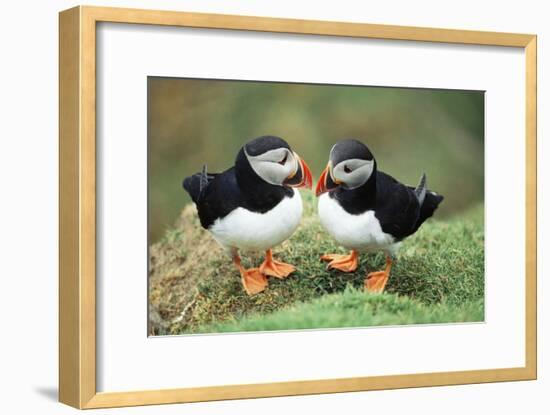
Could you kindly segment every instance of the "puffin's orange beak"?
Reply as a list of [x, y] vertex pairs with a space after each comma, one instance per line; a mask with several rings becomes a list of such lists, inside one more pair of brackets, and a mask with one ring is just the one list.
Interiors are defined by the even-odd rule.
[[297, 161], [298, 165], [296, 172], [294, 173], [285, 180], [284, 185], [297, 188], [305, 188], [312, 189], [312, 175], [310, 170], [308, 166], [304, 160], [295, 153], [294, 154]]
[[334, 182], [330, 173], [330, 162], [320, 175], [316, 188], [316, 196], [318, 197], [322, 194], [326, 192], [332, 191], [338, 187], [340, 183]]

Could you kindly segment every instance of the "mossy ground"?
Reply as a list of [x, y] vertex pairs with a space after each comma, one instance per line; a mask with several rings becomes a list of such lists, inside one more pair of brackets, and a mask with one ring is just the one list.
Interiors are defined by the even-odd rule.
[[[243, 290], [239, 275], [228, 257], [207, 232], [201, 228], [193, 204], [185, 207], [173, 229], [167, 231], [161, 241], [151, 246], [149, 271], [150, 333], [156, 335], [201, 332], [272, 330], [311, 328], [482, 321], [484, 317], [484, 240], [483, 207], [478, 206], [448, 220], [429, 219], [416, 234], [404, 241], [384, 294], [374, 295], [361, 291], [366, 273], [384, 268], [384, 254], [362, 254], [358, 271], [349, 274], [326, 270], [326, 264], [319, 260], [320, 254], [344, 252], [322, 228], [316, 215], [316, 201], [311, 192], [302, 192], [304, 203], [304, 215], [301, 226], [290, 239], [274, 250], [275, 257], [297, 266], [298, 270], [285, 280], [270, 279], [268, 289], [250, 298]], [[247, 267], [258, 266], [263, 260], [262, 254], [245, 254], [242, 263]]]

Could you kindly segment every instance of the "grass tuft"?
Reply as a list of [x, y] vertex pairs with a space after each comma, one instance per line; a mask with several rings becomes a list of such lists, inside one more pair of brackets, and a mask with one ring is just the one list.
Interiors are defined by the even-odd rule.
[[313, 300], [308, 303], [298, 303], [267, 315], [253, 314], [238, 320], [232, 320], [221, 323], [208, 325], [201, 327], [197, 331], [206, 333], [213, 332], [235, 332], [277, 330], [295, 330], [299, 329], [326, 328], [362, 327], [396, 325], [483, 321], [483, 300], [469, 301], [457, 306], [446, 303], [441, 303], [429, 306], [406, 297], [386, 293], [382, 294], [370, 294], [352, 287], [349, 287], [340, 293], [330, 294]]

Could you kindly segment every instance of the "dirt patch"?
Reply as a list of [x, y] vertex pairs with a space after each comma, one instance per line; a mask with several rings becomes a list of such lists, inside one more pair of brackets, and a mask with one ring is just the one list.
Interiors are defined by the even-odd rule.
[[213, 271], [211, 266], [207, 266], [213, 254], [225, 258], [225, 253], [207, 232], [200, 225], [197, 218], [195, 205], [188, 205], [181, 213], [173, 229], [169, 230], [160, 241], [150, 247], [149, 256], [149, 333], [153, 335], [168, 334], [170, 326], [174, 323], [184, 324], [186, 318], [190, 313], [198, 295], [197, 286], [203, 278], [208, 278]]

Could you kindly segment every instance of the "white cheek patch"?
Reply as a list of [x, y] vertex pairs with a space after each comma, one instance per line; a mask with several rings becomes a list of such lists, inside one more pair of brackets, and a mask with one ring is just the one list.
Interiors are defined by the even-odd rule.
[[[344, 183], [348, 189], [352, 189], [360, 187], [368, 180], [372, 173], [374, 168], [374, 160], [352, 159], [338, 163], [333, 169], [333, 176], [336, 181]], [[346, 170], [351, 170], [351, 172], [346, 172]]]
[[[286, 148], [271, 150], [257, 156], [249, 156], [247, 153], [245, 147], [245, 154], [254, 172], [265, 181], [273, 185], [282, 185], [285, 179], [292, 174], [295, 169], [296, 162], [292, 153]], [[286, 156], [286, 160], [284, 164], [280, 164], [281, 161], [285, 159]]]

